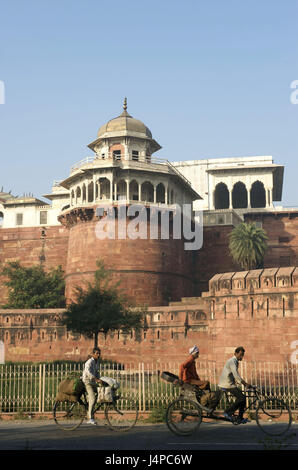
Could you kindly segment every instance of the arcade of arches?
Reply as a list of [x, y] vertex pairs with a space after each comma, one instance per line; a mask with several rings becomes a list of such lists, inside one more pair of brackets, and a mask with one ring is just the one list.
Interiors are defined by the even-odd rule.
[[103, 177], [89, 183], [84, 183], [71, 190], [71, 205], [94, 202], [100, 200], [107, 200], [111, 201], [124, 200], [149, 202], [160, 203], [174, 203], [177, 197], [175, 191], [166, 184], [161, 182], [154, 184], [149, 181], [145, 181], [141, 182], [134, 179], [130, 181], [125, 179], [113, 181], [105, 177]]
[[214, 195], [214, 209], [229, 209], [261, 208], [272, 205], [272, 189], [267, 189], [267, 199], [266, 196], [266, 191], [262, 182], [258, 181], [254, 182], [249, 190], [248, 190], [243, 182], [236, 182], [231, 190], [225, 183], [218, 183], [215, 188]]

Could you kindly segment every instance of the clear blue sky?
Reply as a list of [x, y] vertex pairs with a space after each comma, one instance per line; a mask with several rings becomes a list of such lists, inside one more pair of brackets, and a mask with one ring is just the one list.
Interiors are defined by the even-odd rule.
[[0, 2], [0, 80], [5, 83], [6, 101], [0, 108], [0, 128], [1, 186], [17, 195], [31, 192], [37, 197], [50, 192], [53, 180], [68, 177], [71, 164], [93, 154], [86, 146], [95, 139], [99, 126], [122, 112], [123, 97], [128, 96], [128, 113], [142, 121], [152, 130], [153, 136], [163, 147], [156, 155], [173, 161], [206, 158], [259, 155], [272, 155], [276, 163], [286, 165], [282, 205], [298, 206], [297, 178], [298, 174], [298, 105], [290, 104], [291, 82], [298, 79], [298, 0], [229, 1], [161, 0], [144, 1], [140, 0], [48, 0], [6, 1]]

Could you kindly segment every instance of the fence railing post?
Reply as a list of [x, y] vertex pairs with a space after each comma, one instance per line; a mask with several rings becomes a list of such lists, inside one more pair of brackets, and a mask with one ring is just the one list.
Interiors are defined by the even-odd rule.
[[42, 388], [42, 412], [46, 411], [45, 410], [45, 380], [46, 368], [46, 364], [43, 364], [43, 370], [42, 368], [43, 373]]
[[141, 413], [142, 409], [142, 403], [141, 396], [142, 388], [141, 371], [141, 365], [139, 362], [139, 368], [138, 372], [139, 382], [138, 386], [139, 392], [139, 410]]
[[142, 363], [142, 391], [143, 403], [143, 407], [142, 411], [145, 412], [146, 410], [146, 404], [145, 387], [145, 378], [144, 363]]
[[42, 364], [40, 364], [39, 367], [39, 398], [38, 405], [39, 403], [38, 410], [40, 413], [42, 409]]

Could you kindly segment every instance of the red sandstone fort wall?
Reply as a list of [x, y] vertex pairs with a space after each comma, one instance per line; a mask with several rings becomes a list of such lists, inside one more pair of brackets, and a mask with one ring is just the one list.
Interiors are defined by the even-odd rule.
[[[169, 306], [149, 307], [142, 329], [126, 334], [118, 331], [98, 339], [103, 351], [103, 358], [123, 363], [134, 362], [159, 363], [180, 361], [187, 353], [190, 346], [197, 343], [201, 352], [201, 360], [211, 360], [220, 362], [232, 353], [235, 348], [240, 345], [244, 346], [247, 352], [246, 357], [247, 361], [282, 362], [289, 362], [294, 351], [293, 345], [298, 339], [298, 267], [217, 274], [210, 280], [209, 291], [196, 298], [184, 298], [179, 302], [172, 302]], [[74, 336], [58, 324], [64, 310], [0, 310], [0, 326], [1, 338], [5, 346], [6, 360], [17, 361], [79, 360], [85, 360], [93, 342], [79, 335]]]
[[[79, 224], [75, 216], [75, 225], [2, 229], [0, 231], [0, 263], [16, 260], [27, 266], [43, 262], [45, 269], [62, 265], [67, 275], [67, 296], [71, 298], [74, 286], [80, 283], [83, 278], [90, 280], [95, 269], [95, 260], [99, 256], [115, 269], [114, 277], [121, 281], [123, 289], [137, 301], [151, 306], [166, 305], [169, 301], [178, 300], [184, 296], [198, 295], [208, 289], [209, 279], [218, 272], [236, 271], [238, 267], [234, 264], [228, 249], [228, 238], [234, 226], [204, 226], [203, 247], [196, 252], [185, 251], [182, 240], [98, 240], [95, 236], [95, 222], [82, 219]], [[263, 213], [245, 215], [245, 221], [255, 220], [261, 222], [269, 237], [268, 248], [264, 262], [265, 267], [297, 265], [298, 259], [298, 218], [296, 213]], [[0, 292], [0, 303], [5, 303], [6, 291], [3, 287]]]
[[[255, 221], [260, 222], [268, 237], [268, 248], [265, 254], [264, 263], [264, 267], [295, 266], [298, 264], [298, 214], [291, 212], [260, 212], [245, 215], [245, 222]], [[235, 271], [240, 268], [233, 261], [229, 253], [229, 236], [234, 227], [231, 225], [222, 226], [204, 226], [203, 237], [203, 247], [197, 252], [196, 259], [196, 267], [197, 295], [207, 290], [209, 279], [217, 273]]]
[[[220, 360], [240, 343], [246, 348], [248, 360], [265, 361], [288, 361], [293, 351], [291, 345], [298, 340], [298, 283], [297, 268], [279, 267], [280, 261], [293, 260], [292, 266], [296, 266], [298, 249], [298, 218], [293, 214], [262, 214], [250, 215], [251, 219], [261, 220], [269, 238], [269, 249], [264, 260], [268, 269], [238, 273], [228, 253], [228, 236], [233, 226], [204, 227], [204, 247], [197, 253], [196, 278], [204, 292], [201, 297], [191, 298], [193, 252], [184, 251], [181, 240], [98, 240], [95, 236], [94, 220], [85, 219], [68, 228], [64, 226], [39, 228], [0, 229], [0, 262], [18, 260], [25, 265], [43, 263], [46, 268], [56, 267], [60, 264], [68, 274], [70, 289], [83, 274], [91, 277], [95, 269], [96, 258], [101, 256], [115, 271], [115, 276], [121, 279], [123, 288], [141, 303], [150, 303], [143, 329], [124, 335], [118, 331], [101, 340], [103, 357], [121, 362], [141, 361], [157, 363], [166, 360], [179, 361], [193, 343], [200, 345], [201, 359]], [[69, 359], [84, 360], [93, 343], [81, 336], [73, 336], [58, 324], [63, 311], [53, 310], [16, 311], [1, 310], [0, 333], [5, 346], [6, 360], [24, 361], [64, 360]], [[0, 294], [2, 303], [5, 298], [5, 291], [2, 287]]]
[[[66, 264], [68, 245], [68, 230], [62, 226], [50, 226], [48, 227], [39, 227], [0, 229], [0, 263], [4, 264], [11, 261], [18, 261], [25, 266], [30, 266], [42, 263], [45, 269], [51, 269], [61, 265], [64, 270], [66, 269]], [[0, 296], [0, 303], [4, 303], [7, 298], [7, 292], [3, 285], [3, 278], [0, 278], [1, 285]]]
[[196, 269], [197, 291], [197, 295], [204, 291], [208, 290], [208, 284], [213, 275], [219, 272], [235, 271], [240, 268], [233, 261], [229, 253], [228, 244], [229, 246], [229, 236], [234, 227], [231, 225], [229, 226], [209, 226], [203, 228], [203, 246], [196, 254]]
[[262, 227], [266, 232], [269, 239], [268, 242], [268, 248], [265, 255], [264, 264], [266, 267], [285, 266], [294, 266], [298, 264], [298, 214], [290, 212], [287, 213], [283, 212], [281, 213], [277, 212], [275, 213], [247, 214], [245, 217], [245, 221], [257, 221], [262, 223]]

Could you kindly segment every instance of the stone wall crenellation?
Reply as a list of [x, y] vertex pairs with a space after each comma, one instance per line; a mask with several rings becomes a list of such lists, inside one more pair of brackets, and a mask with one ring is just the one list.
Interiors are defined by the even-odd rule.
[[279, 290], [287, 290], [290, 288], [294, 287], [298, 288], [298, 267], [267, 268], [249, 271], [233, 272], [216, 274], [209, 280], [209, 292], [203, 293], [203, 297], [207, 296], [211, 294], [224, 295], [228, 293], [247, 292], [247, 293], [258, 292], [264, 292], [272, 290], [275, 292]]

